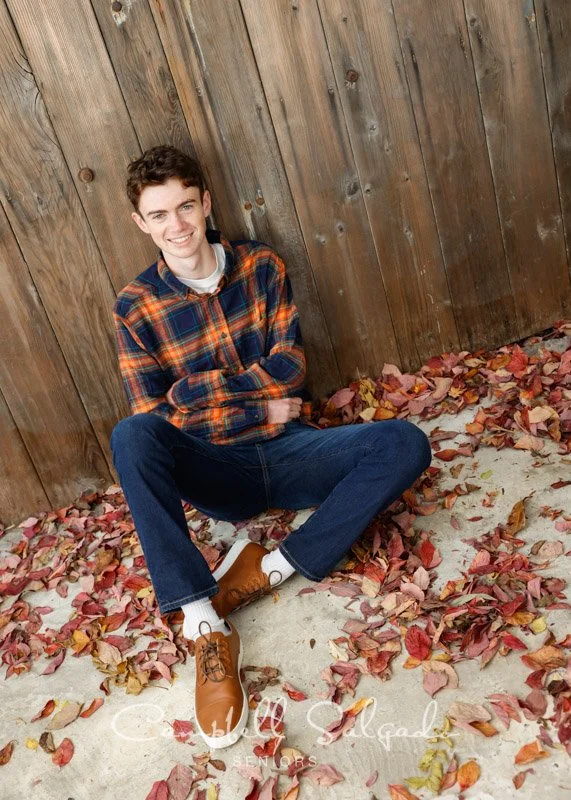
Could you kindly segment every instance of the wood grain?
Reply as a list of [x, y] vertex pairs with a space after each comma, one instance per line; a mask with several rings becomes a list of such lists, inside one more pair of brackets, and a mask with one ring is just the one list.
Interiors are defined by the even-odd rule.
[[256, 65], [238, 2], [227, 3], [223, 0], [195, 0], [173, 4], [151, 0], [151, 5], [199, 159], [204, 166], [213, 195], [214, 215], [222, 231], [229, 238], [250, 238], [266, 242], [275, 248], [285, 261], [292, 282], [295, 300], [300, 312], [301, 324], [308, 363], [310, 390], [319, 395], [339, 386], [341, 380], [327, 325], [327, 309], [323, 309], [288, 183]]
[[24, 517], [50, 507], [48, 498], [43, 488], [34, 465], [34, 461], [28, 452], [3, 396], [0, 391], [0, 521], [6, 526], [20, 522]]
[[478, 94], [462, 2], [427, 3], [422, 0], [393, 0], [393, 6], [435, 213], [461, 345], [468, 349], [502, 344], [517, 338], [520, 332], [502, 240]]
[[[28, 467], [30, 486], [13, 486], [14, 492], [30, 493], [30, 500], [43, 497], [45, 509], [64, 504], [87, 488], [103, 480], [110, 481], [111, 477], [101, 450], [26, 264], [23, 259], [4, 212], [0, 206], [0, 316], [3, 322], [0, 332], [0, 387], [13, 421], [3, 418], [8, 426], [5, 435], [12, 438], [11, 429], [16, 425], [26, 450], [26, 459], [34, 458], [35, 470]], [[0, 515], [4, 519], [16, 513], [8, 497], [3, 498]], [[6, 471], [0, 478], [0, 483], [15, 481], [8, 461], [3, 466]], [[45, 489], [38, 493], [32, 488], [39, 482]], [[16, 465], [16, 471], [19, 475], [24, 468]]]
[[535, 6], [542, 59], [543, 72], [548, 103], [548, 108], [563, 224], [565, 234], [568, 264], [571, 268], [571, 78], [571, 3], [556, 0], [535, 0]]
[[362, 190], [333, 73], [317, 5], [313, 3], [285, 3], [278, 0], [241, 0], [242, 7], [291, 189], [342, 375], [345, 381], [364, 373], [379, 374], [385, 361], [400, 362], [400, 356], [363, 197]]
[[[111, 465], [108, 449], [109, 436], [116, 421], [129, 412], [119, 379], [111, 316], [114, 293], [89, 226], [25, 56], [5, 6], [0, 3], [0, 71], [3, 77], [0, 87], [0, 137], [3, 143], [5, 157], [0, 175], [0, 198], [17, 241], [99, 443]], [[52, 369], [49, 362], [45, 364], [45, 371]], [[82, 465], [81, 461], [77, 466], [79, 476]]]
[[549, 128], [533, 0], [508, 0], [501, 3], [490, 3], [483, 0], [465, 0], [466, 16], [474, 60], [502, 231], [521, 334], [528, 335], [547, 327], [566, 314], [571, 306], [571, 290], [565, 248], [552, 145]]
[[[76, 0], [72, 3], [62, 0], [6, 0], [45, 103], [60, 145], [114, 287], [117, 292], [156, 259], [156, 248], [149, 237], [142, 236], [130, 219], [132, 208], [125, 194], [126, 165], [140, 154], [140, 148], [89, 0]], [[79, 177], [82, 168], [93, 172], [93, 180], [86, 182]]]
[[158, 145], [167, 143], [193, 155], [193, 146], [174, 83], [153, 17], [147, 0], [137, 0], [123, 4], [122, 10], [115, 12], [109, 0], [91, 0], [110, 60], [132, 123], [142, 150]]
[[350, 5], [341, 0], [319, 0], [319, 6], [361, 183], [364, 187], [364, 197], [404, 368], [415, 370], [432, 355], [458, 348], [458, 336], [412, 106], [404, 72], [401, 51], [390, 0], [354, 0]]

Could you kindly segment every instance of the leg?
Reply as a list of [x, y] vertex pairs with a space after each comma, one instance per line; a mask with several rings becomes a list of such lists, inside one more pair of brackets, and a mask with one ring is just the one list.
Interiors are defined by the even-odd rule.
[[402, 494], [430, 464], [431, 452], [427, 436], [416, 426], [403, 420], [390, 420], [375, 423], [344, 426], [320, 430], [297, 423], [289, 424], [286, 432], [262, 446], [265, 467], [270, 475], [271, 501], [275, 507], [296, 509], [319, 505], [317, 511], [281, 545], [280, 552], [294, 568], [310, 580], [321, 580], [337, 563], [363, 531], [375, 514], [385, 508]]
[[260, 464], [255, 447], [215, 445], [185, 433], [154, 413], [134, 415], [123, 420], [114, 428], [111, 440], [114, 461], [141, 543], [161, 613], [171, 611], [186, 603], [214, 595], [219, 590], [203, 556], [191, 540], [181, 501], [186, 500], [209, 515], [221, 519], [246, 519], [268, 508]]

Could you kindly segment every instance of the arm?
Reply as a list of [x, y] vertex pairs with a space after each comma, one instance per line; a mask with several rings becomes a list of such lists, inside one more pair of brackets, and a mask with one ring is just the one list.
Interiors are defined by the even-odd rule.
[[272, 260], [272, 273], [268, 283], [266, 304], [268, 323], [267, 355], [240, 373], [232, 374], [227, 370], [215, 370], [197, 373], [184, 377], [173, 385], [169, 395], [176, 409], [188, 412], [201, 408], [233, 405], [241, 401], [253, 401], [277, 399], [290, 396], [304, 385], [306, 367], [300, 332], [298, 313], [293, 300], [290, 283], [282, 260], [275, 255]]
[[255, 400], [237, 401], [233, 407], [204, 409], [189, 413], [180, 412], [167, 401], [169, 381], [158, 363], [145, 349], [137, 335], [131, 331], [122, 318], [114, 314], [120, 370], [132, 414], [151, 412], [156, 413], [175, 425], [205, 438], [213, 438], [213, 434], [226, 437], [238, 435], [249, 428], [259, 425], [266, 417], [265, 401]]

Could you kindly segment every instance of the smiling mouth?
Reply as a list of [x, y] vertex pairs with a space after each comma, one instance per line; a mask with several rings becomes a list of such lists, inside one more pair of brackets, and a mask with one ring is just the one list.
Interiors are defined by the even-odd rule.
[[168, 241], [175, 244], [176, 245], [181, 245], [185, 244], [191, 239], [193, 234], [188, 234], [182, 237], [172, 238], [168, 239]]

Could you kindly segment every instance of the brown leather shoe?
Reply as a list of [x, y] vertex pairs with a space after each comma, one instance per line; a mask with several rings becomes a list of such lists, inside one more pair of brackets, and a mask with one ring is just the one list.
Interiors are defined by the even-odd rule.
[[[219, 586], [220, 591], [211, 598], [212, 604], [219, 616], [225, 618], [233, 611], [250, 603], [262, 596], [271, 592], [272, 588], [269, 577], [262, 570], [261, 563], [263, 558], [268, 552], [263, 546], [246, 540], [242, 540], [235, 543], [220, 566], [215, 571], [213, 575]], [[281, 581], [281, 575], [277, 572], [276, 577]]]
[[242, 655], [240, 638], [236, 629], [231, 623], [227, 623], [230, 628], [229, 634], [212, 630], [207, 622], [201, 622], [199, 628], [201, 634], [195, 641], [196, 673], [195, 702], [195, 714], [198, 730], [209, 748], [216, 749], [227, 747], [235, 743], [242, 736], [248, 717], [248, 702], [240, 677], [240, 670]]

